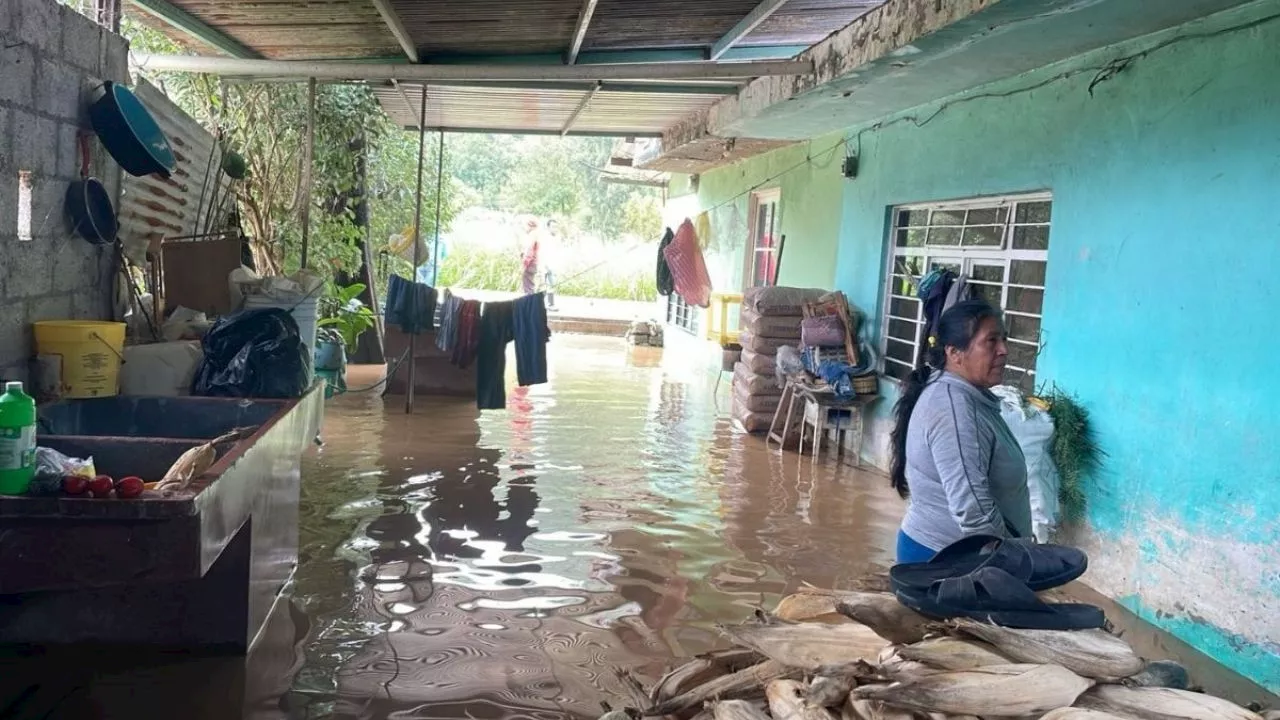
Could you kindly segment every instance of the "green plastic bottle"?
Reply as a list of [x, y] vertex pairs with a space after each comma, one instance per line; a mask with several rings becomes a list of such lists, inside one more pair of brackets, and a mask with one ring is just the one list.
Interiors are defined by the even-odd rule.
[[22, 382], [5, 382], [5, 392], [0, 397], [0, 494], [18, 495], [27, 493], [35, 472], [36, 438], [36, 405], [34, 399], [24, 393]]

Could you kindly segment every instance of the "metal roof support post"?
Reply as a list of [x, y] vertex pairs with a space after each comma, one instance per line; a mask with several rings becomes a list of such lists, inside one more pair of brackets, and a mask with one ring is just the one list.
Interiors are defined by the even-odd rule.
[[[419, 140], [417, 177], [415, 201], [415, 220], [413, 242], [413, 259], [412, 282], [417, 282], [417, 269], [421, 262], [421, 235], [423, 179], [425, 152], [425, 119], [427, 99], [427, 88], [423, 86], [420, 105], [418, 128]], [[405, 413], [412, 414], [415, 393], [417, 332], [410, 332], [408, 354], [408, 382], [406, 394]], [[416, 319], [417, 307], [417, 292], [410, 292], [410, 317]]]
[[439, 129], [437, 174], [436, 183], [435, 216], [432, 284], [434, 287], [438, 283], [441, 223], [442, 197], [442, 185], [444, 154], [444, 129]]
[[762, 0], [757, 6], [714, 44], [710, 54], [710, 60], [718, 60], [739, 41], [754, 30], [785, 4], [788, 0]]
[[313, 77], [308, 79], [308, 99], [307, 122], [305, 134], [304, 163], [302, 174], [301, 241], [301, 255], [300, 264], [302, 269], [308, 269], [308, 263], [311, 207], [316, 103], [317, 80]]

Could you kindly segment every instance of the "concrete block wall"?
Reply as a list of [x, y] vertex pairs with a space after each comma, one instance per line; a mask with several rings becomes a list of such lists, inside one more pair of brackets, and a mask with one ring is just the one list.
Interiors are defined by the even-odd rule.
[[[77, 131], [89, 128], [86, 108], [100, 93], [104, 79], [128, 83], [128, 41], [53, 0], [0, 0], [0, 379], [26, 379], [33, 350], [30, 323], [48, 319], [110, 319], [115, 254], [110, 248], [92, 245], [70, 231], [63, 208], [67, 186], [81, 177]], [[118, 209], [122, 172], [93, 136], [90, 140], [90, 174], [103, 182]], [[19, 173], [30, 174], [31, 239], [19, 239]]]

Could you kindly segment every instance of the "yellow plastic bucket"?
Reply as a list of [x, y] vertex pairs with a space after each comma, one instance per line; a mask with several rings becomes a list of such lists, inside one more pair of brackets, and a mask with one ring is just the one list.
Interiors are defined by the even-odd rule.
[[119, 376], [126, 330], [126, 323], [94, 321], [60, 320], [35, 322], [33, 326], [37, 353], [42, 377], [40, 381], [42, 392], [69, 399], [115, 396], [119, 391]]

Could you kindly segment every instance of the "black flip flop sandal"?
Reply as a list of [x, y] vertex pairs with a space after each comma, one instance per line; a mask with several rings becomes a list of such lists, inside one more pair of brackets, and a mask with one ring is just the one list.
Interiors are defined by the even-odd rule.
[[974, 535], [962, 539], [945, 548], [926, 563], [899, 564], [892, 568], [890, 575], [894, 589], [926, 589], [937, 581], [966, 575], [985, 567], [998, 568], [1024, 583], [1031, 590], [1037, 592], [1062, 586], [1080, 577], [1088, 568], [1088, 556], [1079, 549], [1055, 544], [1039, 544], [1023, 539], [1007, 539], [986, 535]]
[[895, 594], [902, 604], [928, 617], [941, 620], [962, 617], [1011, 628], [1053, 630], [1079, 630], [1106, 627], [1106, 617], [1102, 610], [1092, 605], [1069, 603], [1044, 603], [1019, 579], [996, 567], [984, 567], [970, 574], [938, 580], [926, 588], [907, 588], [896, 590]]

